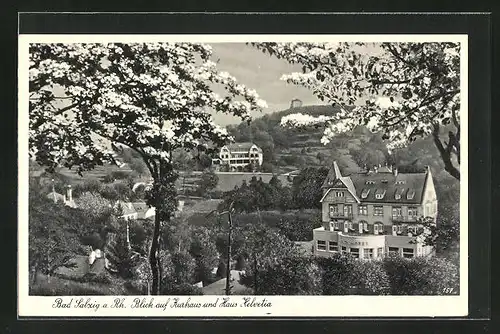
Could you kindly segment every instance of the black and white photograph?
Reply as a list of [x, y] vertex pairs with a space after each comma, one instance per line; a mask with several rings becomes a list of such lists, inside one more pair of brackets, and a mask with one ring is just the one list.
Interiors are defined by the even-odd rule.
[[[68, 299], [76, 310], [94, 315], [93, 304], [105, 295], [125, 297], [130, 306], [123, 313], [146, 315], [141, 303], [174, 296], [187, 309], [216, 300], [218, 304], [211, 312], [241, 315], [278, 304], [287, 316], [298, 312], [337, 315], [388, 314], [388, 308], [405, 315], [438, 312], [463, 316], [467, 314], [467, 76], [467, 38], [462, 35], [335, 35], [228, 36], [19, 35], [19, 123], [24, 132], [19, 138], [20, 205], [27, 205], [19, 219], [19, 290], [27, 313], [34, 314], [38, 299], [62, 312]], [[300, 304], [295, 298], [317, 298], [318, 303]], [[247, 307], [230, 309], [233, 302]]]

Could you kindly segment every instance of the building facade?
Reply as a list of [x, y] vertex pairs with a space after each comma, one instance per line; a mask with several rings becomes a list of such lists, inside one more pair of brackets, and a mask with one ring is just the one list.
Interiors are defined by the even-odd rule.
[[255, 166], [261, 166], [263, 162], [263, 153], [261, 148], [254, 144], [250, 142], [245, 142], [243, 143], [235, 143], [223, 146], [219, 153], [219, 157], [215, 159], [212, 159], [212, 164], [216, 166], [228, 165], [230, 171], [243, 171], [244, 168], [251, 164]]
[[397, 254], [407, 258], [432, 255], [434, 251], [432, 247], [424, 245], [418, 235], [423, 232], [423, 227], [419, 222], [420, 218], [426, 217], [437, 218], [437, 198], [431, 172], [428, 167], [424, 173], [400, 173], [396, 170], [386, 166], [377, 168], [369, 171], [343, 176], [335, 161], [322, 186], [323, 196], [321, 200], [322, 206], [322, 226], [313, 230], [314, 248], [314, 254], [318, 256], [329, 256], [336, 252], [349, 253], [357, 258], [370, 260], [382, 257], [386, 254]]

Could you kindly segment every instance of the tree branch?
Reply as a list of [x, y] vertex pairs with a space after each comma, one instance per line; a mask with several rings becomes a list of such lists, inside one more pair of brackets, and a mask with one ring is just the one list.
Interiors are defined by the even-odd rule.
[[450, 143], [447, 144], [447, 147], [444, 147], [439, 137], [439, 132], [440, 128], [439, 123], [433, 123], [433, 130], [432, 134], [435, 145], [440, 153], [442, 160], [445, 165], [445, 170], [452, 176], [458, 180], [460, 180], [460, 172], [453, 164], [451, 160], [451, 149], [453, 148], [453, 144], [451, 142], [451, 137], [450, 139]]
[[[79, 105], [79, 103], [75, 103], [73, 104], [68, 106], [58, 110], [59, 111], [54, 112], [54, 115], [59, 115]], [[31, 128], [34, 129], [38, 128], [40, 126], [45, 122], [41, 120], [39, 120], [39, 121], [34, 124], [33, 124]]]

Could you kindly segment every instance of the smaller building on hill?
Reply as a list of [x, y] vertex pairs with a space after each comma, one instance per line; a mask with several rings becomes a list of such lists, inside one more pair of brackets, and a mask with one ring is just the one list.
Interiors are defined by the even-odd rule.
[[303, 107], [302, 106], [302, 101], [299, 99], [295, 98], [291, 100], [290, 109], [293, 108]]
[[121, 209], [121, 215], [118, 217], [126, 220], [137, 219], [138, 219], [138, 214], [135, 208], [134, 207], [133, 203], [129, 202], [125, 202], [118, 200], [115, 204], [114, 208], [117, 209]]
[[133, 202], [132, 205], [135, 210], [137, 214], [137, 219], [143, 219], [154, 218], [156, 212], [154, 207], [151, 207], [144, 202]]
[[77, 207], [75, 202], [72, 196], [72, 189], [71, 185], [67, 185], [66, 188], [66, 194], [64, 195], [60, 194], [56, 192], [54, 187], [53, 185], [52, 190], [47, 196], [47, 198], [54, 201], [54, 203], [61, 203], [65, 205], [70, 207], [75, 208]]
[[216, 166], [228, 165], [230, 171], [243, 171], [245, 167], [251, 164], [255, 166], [261, 166], [263, 162], [263, 153], [262, 149], [253, 143], [249, 142], [245, 142], [241, 143], [235, 143], [223, 146], [219, 153], [219, 157], [212, 160], [212, 164]]

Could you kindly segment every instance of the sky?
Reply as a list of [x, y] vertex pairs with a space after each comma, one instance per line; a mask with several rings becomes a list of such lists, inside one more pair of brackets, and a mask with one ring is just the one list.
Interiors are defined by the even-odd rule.
[[[299, 65], [292, 65], [283, 60], [272, 57], [254, 48], [243, 43], [212, 43], [213, 53], [212, 60], [216, 61], [220, 59], [217, 67], [219, 71], [226, 71], [236, 78], [242, 84], [257, 91], [261, 98], [267, 102], [268, 108], [260, 112], [253, 113], [252, 117], [256, 118], [268, 113], [284, 110], [289, 108], [291, 100], [295, 98], [301, 99], [304, 105], [325, 104], [318, 99], [306, 88], [286, 83], [279, 78], [284, 74], [300, 71]], [[213, 118], [218, 124], [224, 126], [230, 124], [236, 124], [240, 122], [240, 118], [220, 113], [216, 113]]]

